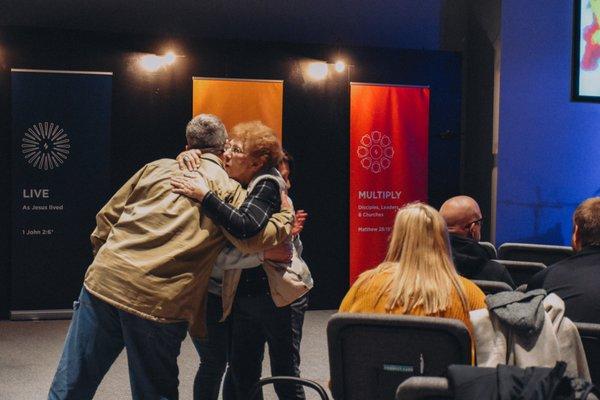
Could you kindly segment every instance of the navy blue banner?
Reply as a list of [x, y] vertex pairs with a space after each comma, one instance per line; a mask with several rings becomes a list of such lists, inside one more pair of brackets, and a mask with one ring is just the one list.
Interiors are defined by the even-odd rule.
[[109, 192], [109, 161], [112, 73], [18, 70], [13, 69], [11, 73], [12, 107], [12, 200], [11, 311], [22, 310], [62, 309], [70, 308], [80, 289], [85, 271], [92, 258], [89, 237], [95, 223], [95, 214], [107, 199]]

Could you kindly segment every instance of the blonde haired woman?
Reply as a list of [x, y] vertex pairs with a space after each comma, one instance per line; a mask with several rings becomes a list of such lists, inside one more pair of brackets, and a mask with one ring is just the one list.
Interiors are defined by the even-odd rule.
[[423, 203], [412, 203], [403, 207], [396, 215], [391, 238], [385, 260], [377, 267], [362, 274], [347, 293], [340, 307], [340, 312], [380, 313], [443, 317], [462, 320], [470, 331], [469, 311], [476, 309], [485, 308], [485, 295], [474, 283], [458, 275], [452, 262], [446, 225], [443, 219], [435, 209]]

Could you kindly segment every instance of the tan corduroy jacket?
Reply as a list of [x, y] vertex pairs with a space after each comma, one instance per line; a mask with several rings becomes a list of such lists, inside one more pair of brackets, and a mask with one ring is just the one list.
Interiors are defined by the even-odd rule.
[[[164, 159], [147, 164], [122, 186], [96, 216], [97, 225], [91, 237], [95, 258], [86, 273], [84, 284], [90, 293], [116, 307], [144, 318], [160, 322], [190, 321], [190, 332], [196, 336], [205, 336], [204, 303], [211, 270], [217, 256], [228, 240], [245, 253], [257, 252], [278, 244], [287, 238], [291, 230], [293, 219], [292, 211], [286, 209], [271, 218], [265, 229], [253, 238], [242, 241], [233, 237], [213, 223], [211, 219], [204, 215], [198, 202], [171, 192], [170, 176], [180, 173], [176, 160]], [[206, 178], [211, 189], [222, 199], [235, 206], [239, 206], [244, 200], [246, 193], [239, 184], [228, 177], [219, 158], [211, 154], [204, 154], [198, 171]]]

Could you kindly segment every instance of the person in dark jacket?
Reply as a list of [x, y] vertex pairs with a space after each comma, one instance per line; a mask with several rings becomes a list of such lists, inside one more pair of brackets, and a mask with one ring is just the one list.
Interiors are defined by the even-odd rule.
[[459, 274], [471, 280], [481, 280], [505, 282], [514, 289], [515, 285], [510, 275], [504, 266], [492, 260], [483, 246], [478, 243], [481, 238], [481, 227], [483, 219], [478, 203], [472, 198], [467, 196], [457, 196], [449, 199], [441, 206], [440, 212], [448, 227], [454, 262]]
[[541, 367], [535, 367], [521, 368], [509, 365], [499, 365], [495, 368], [474, 367], [463, 365], [451, 365], [448, 369], [448, 377], [449, 385], [453, 393], [453, 398], [465, 400], [485, 400], [489, 399], [502, 400], [520, 399], [525, 400], [560, 400], [584, 398], [589, 399], [597, 397], [591, 396], [584, 397], [586, 390], [594, 390], [593, 395], [598, 393], [591, 383], [586, 383], [582, 380], [569, 378], [566, 372], [566, 362], [559, 361], [553, 368]]
[[543, 288], [549, 293], [555, 293], [565, 301], [565, 315], [574, 322], [600, 323], [600, 293], [598, 289], [600, 282], [600, 197], [595, 197], [586, 200], [579, 205], [573, 214], [573, 225], [572, 246], [575, 251], [575, 255], [554, 264], [533, 276], [528, 284], [528, 290]]

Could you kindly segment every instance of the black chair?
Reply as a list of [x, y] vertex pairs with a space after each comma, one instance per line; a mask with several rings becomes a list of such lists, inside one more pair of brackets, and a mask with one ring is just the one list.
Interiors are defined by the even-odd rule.
[[497, 251], [494, 245], [490, 242], [487, 242], [483, 241], [478, 243], [486, 250], [490, 259], [497, 259], [498, 257]]
[[503, 243], [498, 249], [498, 258], [504, 260], [538, 262], [547, 265], [551, 265], [574, 254], [573, 249], [569, 246], [561, 246], [534, 244], [512, 243]]
[[600, 386], [600, 324], [576, 322], [575, 324], [577, 328], [584, 347], [592, 382]]
[[473, 280], [472, 282], [476, 284], [486, 295], [506, 291], [510, 291], [514, 290], [505, 282], [494, 281], [480, 280]]
[[318, 383], [307, 379], [289, 376], [275, 376], [261, 379], [254, 387], [251, 393], [250, 400], [256, 399], [258, 395], [262, 389], [262, 387], [269, 384], [282, 383], [292, 383], [308, 387], [316, 391], [319, 396], [321, 400], [329, 400], [326, 390]]
[[327, 330], [332, 391], [333, 398], [337, 400], [393, 399], [398, 385], [411, 376], [425, 375], [430, 376], [444, 376], [449, 365], [454, 364], [471, 364], [471, 340], [467, 329], [461, 321], [451, 319], [380, 314], [364, 314], [342, 313], [333, 315], [329, 321]]
[[514, 282], [517, 287], [528, 283], [532, 276], [546, 268], [546, 265], [538, 262], [517, 261], [498, 259], [493, 261], [495, 261], [505, 266], [506, 267]]

